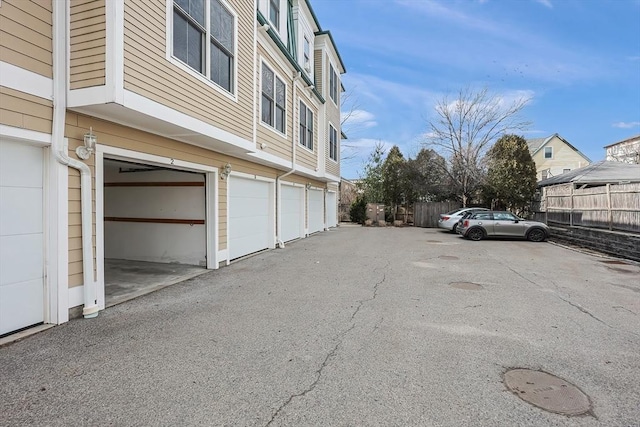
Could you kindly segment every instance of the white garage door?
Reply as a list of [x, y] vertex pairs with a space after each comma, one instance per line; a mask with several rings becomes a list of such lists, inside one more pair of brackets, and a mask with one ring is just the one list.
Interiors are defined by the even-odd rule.
[[304, 188], [287, 185], [281, 185], [281, 208], [282, 212], [281, 221], [282, 232], [280, 237], [284, 242], [303, 237], [304, 227], [303, 223], [304, 219], [304, 207], [303, 203], [304, 199]]
[[326, 200], [327, 222], [327, 227], [337, 227], [337, 207], [336, 192], [328, 192]]
[[273, 236], [273, 221], [272, 206], [270, 194], [270, 183], [262, 181], [231, 176], [228, 182], [229, 215], [228, 234], [229, 258], [233, 259], [268, 248], [272, 246]]
[[43, 322], [44, 316], [43, 244], [43, 181], [44, 157], [42, 148], [0, 139], [0, 335]]
[[309, 189], [309, 198], [308, 207], [309, 211], [308, 215], [309, 219], [309, 234], [320, 231], [324, 230], [324, 192], [321, 190]]

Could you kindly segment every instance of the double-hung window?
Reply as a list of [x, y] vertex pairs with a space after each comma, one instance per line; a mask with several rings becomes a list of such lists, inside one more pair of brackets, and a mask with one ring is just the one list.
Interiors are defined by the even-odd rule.
[[329, 155], [332, 160], [337, 161], [337, 144], [338, 140], [337, 131], [332, 125], [329, 125]]
[[262, 122], [271, 126], [280, 132], [285, 133], [286, 109], [286, 87], [283, 81], [278, 78], [270, 68], [263, 63], [262, 66], [262, 112], [261, 116]]
[[311, 71], [310, 54], [310, 43], [307, 37], [305, 35], [303, 45], [303, 65], [306, 71], [309, 72]]
[[545, 159], [549, 159], [553, 158], [553, 147], [545, 147], [544, 153], [544, 157]]
[[313, 150], [313, 112], [300, 100], [299, 125], [299, 143], [304, 146], [310, 150]]
[[279, 31], [280, 11], [280, 0], [269, 0], [269, 19], [272, 25]]
[[337, 104], [338, 96], [337, 97], [338, 89], [337, 91], [338, 83], [338, 79], [337, 74], [335, 71], [334, 67], [330, 64], [330, 69], [329, 76], [330, 82], [329, 86], [330, 96], [333, 101]]
[[220, 0], [173, 0], [173, 56], [229, 92], [234, 92], [235, 48], [235, 16], [224, 6]]

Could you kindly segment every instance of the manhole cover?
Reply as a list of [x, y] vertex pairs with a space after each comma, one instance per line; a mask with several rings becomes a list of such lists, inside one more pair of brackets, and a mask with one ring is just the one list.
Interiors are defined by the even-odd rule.
[[459, 260], [459, 257], [455, 256], [450, 256], [442, 255], [444, 256], [439, 256], [439, 259], [448, 260]]
[[544, 372], [527, 369], [514, 369], [504, 373], [504, 381], [507, 388], [523, 400], [531, 404], [547, 411], [563, 415], [574, 416], [584, 414], [590, 411], [591, 405], [588, 396], [581, 391], [578, 387], [556, 376]]
[[466, 290], [479, 290], [483, 289], [482, 285], [471, 282], [453, 282], [449, 284], [449, 285], [454, 288]]

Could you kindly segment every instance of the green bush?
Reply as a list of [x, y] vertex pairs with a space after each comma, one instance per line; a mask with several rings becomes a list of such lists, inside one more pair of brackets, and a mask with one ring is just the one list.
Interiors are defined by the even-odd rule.
[[366, 219], [366, 201], [363, 196], [359, 196], [352, 204], [349, 211], [350, 219], [353, 223], [364, 224]]

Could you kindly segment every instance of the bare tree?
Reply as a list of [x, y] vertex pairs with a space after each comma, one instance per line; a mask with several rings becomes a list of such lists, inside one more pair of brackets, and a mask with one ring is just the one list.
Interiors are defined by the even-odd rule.
[[[359, 102], [355, 95], [354, 88], [353, 87], [343, 93], [340, 98], [341, 114], [341, 131], [348, 137], [350, 134], [351, 136], [359, 130], [357, 124], [353, 124], [354, 117], [361, 111]], [[349, 161], [355, 159], [358, 155], [359, 147], [342, 140], [340, 147], [340, 155], [341, 161]]]
[[520, 113], [529, 101], [529, 98], [521, 97], [509, 102], [497, 95], [489, 93], [487, 88], [477, 90], [466, 88], [459, 91], [453, 100], [447, 95], [435, 103], [435, 117], [429, 121], [429, 130], [426, 143], [448, 159], [443, 173], [447, 174], [454, 188], [453, 189], [465, 206], [482, 183], [485, 172], [483, 161], [486, 152], [499, 137], [507, 132], [512, 133], [526, 129], [531, 123], [520, 119]]

